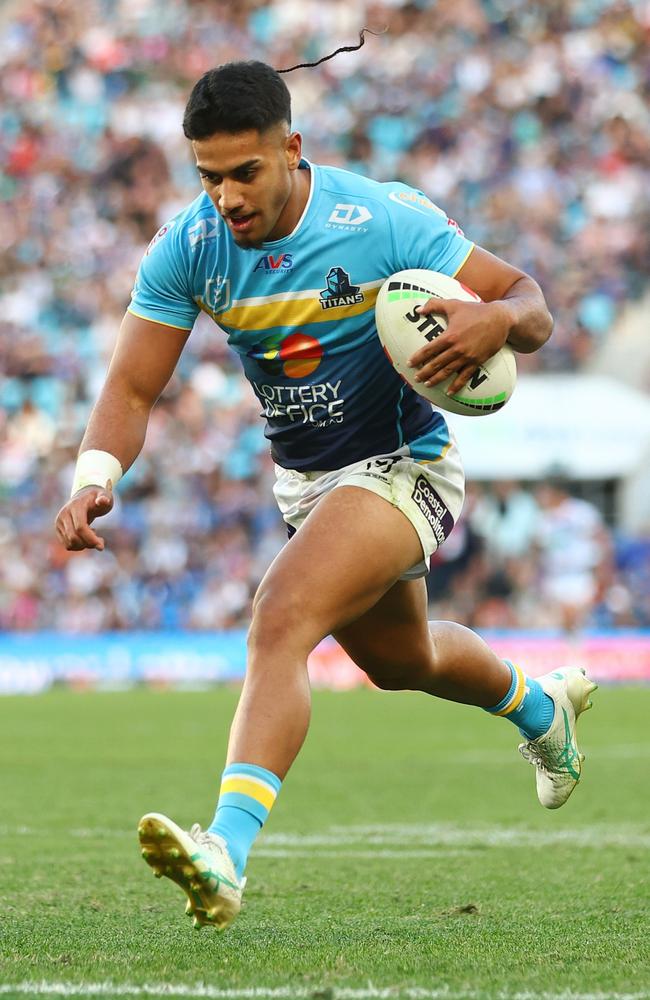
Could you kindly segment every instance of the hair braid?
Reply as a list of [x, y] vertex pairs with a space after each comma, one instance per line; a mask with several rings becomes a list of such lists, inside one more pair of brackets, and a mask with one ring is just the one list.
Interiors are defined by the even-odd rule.
[[354, 46], [344, 46], [339, 48], [330, 54], [320, 59], [316, 62], [298, 64], [289, 68], [277, 70], [278, 73], [288, 73], [300, 68], [307, 68], [314, 67], [332, 58], [342, 52], [349, 52], [356, 51], [362, 47], [365, 43], [365, 34], [368, 33], [375, 35], [380, 35], [389, 31], [387, 26], [379, 32], [368, 28], [361, 29], [359, 36], [359, 44]]

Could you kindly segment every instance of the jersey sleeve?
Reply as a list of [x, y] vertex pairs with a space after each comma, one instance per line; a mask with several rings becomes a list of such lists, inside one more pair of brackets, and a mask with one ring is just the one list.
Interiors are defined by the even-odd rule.
[[424, 268], [455, 276], [465, 262], [474, 247], [474, 243], [467, 239], [457, 223], [420, 191], [402, 184], [386, 184], [386, 201], [393, 239], [394, 271], [412, 268]]
[[136, 316], [180, 329], [191, 330], [199, 310], [190, 290], [190, 263], [184, 255], [181, 242], [181, 227], [172, 219], [158, 231], [151, 241], [140, 263], [131, 295], [131, 301], [127, 310]]

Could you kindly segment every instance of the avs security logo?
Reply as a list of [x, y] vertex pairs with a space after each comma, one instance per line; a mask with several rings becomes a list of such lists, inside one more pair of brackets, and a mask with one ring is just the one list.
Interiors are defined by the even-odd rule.
[[301, 332], [297, 332], [286, 336], [278, 335], [270, 337], [252, 347], [248, 352], [248, 356], [254, 359], [264, 372], [272, 376], [284, 375], [296, 379], [309, 376], [319, 367], [324, 353], [320, 342], [315, 338]]
[[320, 303], [323, 310], [327, 309], [358, 304], [364, 301], [364, 295], [360, 290], [360, 286], [355, 286], [350, 283], [350, 276], [342, 267], [332, 267], [326, 277], [327, 287], [320, 291]]
[[335, 229], [341, 231], [364, 233], [368, 231], [368, 227], [364, 224], [373, 218], [372, 213], [364, 206], [355, 205], [351, 204], [339, 203], [331, 214], [326, 225], [327, 229]]
[[289, 271], [294, 267], [294, 255], [291, 253], [282, 253], [275, 256], [271, 254], [265, 255], [258, 260], [254, 268], [254, 272], [265, 272], [277, 274]]

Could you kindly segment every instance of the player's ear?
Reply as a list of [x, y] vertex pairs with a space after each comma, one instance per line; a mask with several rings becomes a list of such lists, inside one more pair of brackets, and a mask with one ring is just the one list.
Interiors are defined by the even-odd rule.
[[286, 148], [287, 163], [290, 170], [294, 170], [298, 168], [302, 154], [302, 135], [298, 132], [291, 132], [286, 139]]

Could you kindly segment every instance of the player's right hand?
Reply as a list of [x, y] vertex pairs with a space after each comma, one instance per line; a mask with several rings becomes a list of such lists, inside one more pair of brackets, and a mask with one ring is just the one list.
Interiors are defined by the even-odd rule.
[[91, 548], [103, 551], [105, 546], [104, 540], [90, 526], [95, 519], [108, 513], [113, 507], [112, 481], [108, 480], [105, 487], [91, 485], [77, 491], [58, 513], [55, 524], [57, 536], [66, 549], [75, 551]]

